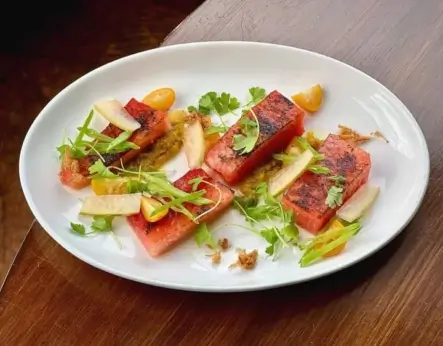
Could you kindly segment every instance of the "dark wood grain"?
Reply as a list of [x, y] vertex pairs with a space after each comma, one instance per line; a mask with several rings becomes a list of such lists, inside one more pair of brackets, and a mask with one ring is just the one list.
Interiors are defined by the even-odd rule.
[[59, 246], [37, 225], [30, 232], [2, 290], [0, 309], [0, 339], [8, 344], [99, 345], [257, 345], [443, 345], [443, 325], [441, 292], [443, 288], [443, 242], [441, 235], [443, 219], [442, 189], [443, 163], [443, 118], [441, 114], [443, 107], [443, 3], [439, 0], [310, 0], [208, 0], [169, 36], [165, 44], [206, 40], [248, 40], [280, 43], [312, 50], [332, 56], [360, 69], [379, 80], [394, 92], [411, 110], [425, 133], [431, 156], [431, 173], [428, 192], [421, 208], [405, 231], [386, 247], [365, 261], [337, 274], [305, 284], [270, 291], [223, 295], [182, 292], [146, 286], [115, 277], [95, 269], [71, 256]]
[[[0, 284], [30, 227], [33, 217], [21, 192], [18, 174], [18, 158], [23, 139], [31, 123], [48, 101], [66, 86], [82, 75], [103, 64], [132, 53], [157, 47], [166, 35], [204, 0], [183, 1], [177, 0], [127, 0], [124, 7], [120, 1], [97, 0], [93, 1], [80, 0], [57, 2], [41, 1], [26, 4], [27, 12], [21, 12], [23, 5], [22, 1], [8, 2], [8, 8], [0, 22], [0, 36], [2, 40], [0, 47], [0, 118], [2, 122], [0, 129], [0, 209]], [[6, 13], [20, 13], [19, 19], [16, 15], [7, 15]]]

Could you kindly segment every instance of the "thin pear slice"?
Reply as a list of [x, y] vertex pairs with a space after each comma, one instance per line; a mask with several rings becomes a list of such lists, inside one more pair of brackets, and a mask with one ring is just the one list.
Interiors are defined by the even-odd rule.
[[140, 211], [141, 201], [141, 196], [140, 192], [135, 194], [106, 195], [94, 195], [86, 197], [80, 210], [80, 214], [97, 216], [98, 215], [121, 215], [126, 216], [136, 214]]
[[295, 157], [293, 162], [285, 166], [274, 176], [269, 180], [268, 187], [268, 191], [272, 196], [276, 196], [282, 193], [286, 189], [297, 179], [303, 174], [313, 159], [313, 155], [310, 150], [306, 150], [299, 155]]
[[132, 132], [140, 128], [141, 124], [132, 117], [120, 103], [117, 100], [113, 99], [111, 100], [101, 101], [94, 104], [95, 109], [105, 118], [111, 123], [121, 129], [126, 131]]
[[187, 160], [189, 169], [193, 169], [200, 168], [203, 162], [205, 153], [205, 138], [203, 128], [200, 120], [196, 119], [191, 123], [185, 125], [183, 145]]
[[381, 189], [377, 186], [370, 185], [366, 183], [359, 188], [354, 194], [337, 212], [337, 217], [348, 222], [353, 222], [361, 217], [372, 205], [378, 196]]

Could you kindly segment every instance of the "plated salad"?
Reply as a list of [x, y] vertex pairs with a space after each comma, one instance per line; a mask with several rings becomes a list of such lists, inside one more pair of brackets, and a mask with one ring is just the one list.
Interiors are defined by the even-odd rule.
[[[77, 190], [91, 187], [92, 193], [80, 201], [79, 213], [91, 218], [90, 224], [70, 223], [70, 230], [77, 235], [86, 236], [108, 233], [120, 244], [113, 228], [115, 218], [125, 218], [134, 235], [147, 251], [147, 255], [157, 258], [178, 247], [185, 241], [193, 239], [199, 247], [209, 249], [206, 254], [216, 266], [221, 262], [225, 251], [236, 247], [235, 239], [217, 238], [217, 228], [212, 223], [230, 208], [241, 214], [246, 222], [239, 224], [223, 224], [242, 232], [250, 232], [263, 239], [267, 244], [264, 249], [237, 249], [237, 261], [230, 264], [230, 268], [253, 269], [261, 256], [266, 260], [277, 260], [283, 249], [289, 248], [298, 254], [300, 267], [305, 267], [325, 258], [338, 255], [344, 251], [350, 239], [360, 232], [362, 225], [361, 220], [379, 195], [380, 189], [368, 182], [371, 168], [371, 156], [364, 148], [364, 143], [373, 139], [386, 140], [380, 132], [363, 135], [339, 123], [336, 132], [320, 136], [313, 130], [305, 131], [305, 125], [323, 106], [323, 88], [318, 84], [306, 90], [287, 97], [277, 90], [269, 92], [258, 86], [249, 88], [249, 99], [243, 101], [227, 92], [208, 91], [186, 109], [174, 109], [175, 91], [170, 88], [157, 89], [149, 93], [140, 101], [132, 98], [124, 105], [115, 99], [97, 101], [82, 125], [78, 127], [76, 136], [65, 140], [57, 149], [60, 155], [59, 181], [66, 187]], [[184, 151], [189, 170], [174, 182], [170, 180], [163, 166]], [[107, 120], [107, 126], [100, 132], [91, 126], [94, 116]], [[237, 119], [231, 124], [226, 120], [228, 114]]]

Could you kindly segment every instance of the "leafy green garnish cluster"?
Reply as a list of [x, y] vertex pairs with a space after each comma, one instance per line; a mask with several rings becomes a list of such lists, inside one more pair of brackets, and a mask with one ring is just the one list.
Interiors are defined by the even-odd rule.
[[212, 233], [210, 232], [206, 223], [200, 223], [197, 228], [194, 234], [194, 238], [196, 243], [197, 243], [198, 247], [203, 247], [201, 246], [206, 245], [213, 249], [217, 249], [217, 243], [214, 238]]
[[194, 112], [198, 112], [203, 115], [208, 116], [212, 114], [217, 115], [220, 120], [221, 125], [214, 125], [205, 131], [206, 136], [213, 133], [223, 133], [227, 131], [228, 127], [224, 121], [223, 116], [244, 107], [242, 113], [244, 114], [248, 112], [249, 108], [261, 101], [266, 95], [265, 89], [260, 87], [253, 87], [248, 90], [251, 98], [249, 102], [242, 106], [237, 97], [232, 96], [230, 93], [223, 92], [219, 95], [216, 91], [211, 91], [201, 96], [198, 102], [198, 106], [189, 106], [187, 111]]
[[[74, 140], [68, 139], [64, 140], [62, 144], [56, 149], [60, 154], [60, 158], [62, 158], [68, 149], [74, 159], [79, 159], [92, 153], [101, 157], [102, 154], [113, 154], [122, 152], [133, 149], [139, 149], [139, 146], [127, 140], [132, 136], [132, 132], [127, 131], [123, 131], [118, 137], [114, 138], [104, 135], [89, 127], [93, 117], [93, 111], [91, 110], [82, 126], [78, 127], [78, 134]], [[86, 136], [92, 139], [91, 141], [84, 138]]]
[[254, 197], [236, 196], [232, 205], [241, 212], [251, 227], [247, 228], [267, 241], [269, 245], [266, 249], [266, 253], [276, 259], [279, 253], [282, 248], [291, 245], [296, 245], [298, 242], [299, 231], [294, 222], [294, 215], [292, 211], [285, 210], [282, 204], [274, 197], [269, 194], [266, 183], [262, 183], [257, 186]]
[[113, 230], [113, 222], [114, 216], [110, 215], [105, 215], [101, 216], [94, 216], [93, 221], [91, 225], [91, 231], [87, 231], [85, 226], [83, 224], [70, 222], [71, 231], [81, 236], [87, 236], [100, 233], [111, 233], [114, 239], [121, 249], [122, 248], [121, 244], [115, 234]]
[[241, 155], [247, 154], [253, 150], [259, 138], [260, 133], [259, 122], [254, 112], [251, 107], [250, 111], [255, 119], [252, 121], [249, 117], [245, 116], [239, 122], [241, 133], [235, 134], [233, 138], [233, 149]]

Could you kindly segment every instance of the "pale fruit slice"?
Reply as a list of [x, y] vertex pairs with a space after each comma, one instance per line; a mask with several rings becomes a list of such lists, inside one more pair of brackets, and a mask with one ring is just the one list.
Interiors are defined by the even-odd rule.
[[359, 188], [354, 194], [337, 212], [337, 217], [347, 222], [353, 222], [361, 217], [371, 206], [379, 195], [380, 189], [378, 186], [373, 186], [366, 183]]
[[135, 194], [106, 195], [94, 196], [88, 196], [84, 201], [82, 206], [80, 210], [80, 214], [89, 215], [124, 215], [124, 216], [136, 214], [140, 211], [141, 199], [141, 193]]
[[191, 123], [185, 125], [183, 145], [189, 168], [192, 169], [200, 168], [203, 162], [205, 153], [205, 138], [204, 133], [201, 122], [198, 120], [196, 120]]
[[91, 187], [96, 195], [108, 195], [123, 194], [127, 191], [126, 187], [129, 180], [129, 178], [119, 177], [117, 178], [96, 178], [91, 180]]
[[140, 128], [141, 124], [132, 117], [130, 115], [122, 105], [116, 100], [114, 99], [112, 100], [101, 101], [94, 104], [95, 109], [105, 118], [111, 123], [121, 129], [125, 131], [132, 132]]
[[169, 208], [164, 209], [154, 215], [151, 215], [153, 211], [157, 208], [161, 207], [163, 204], [159, 201], [155, 199], [150, 197], [142, 196], [141, 201], [141, 210], [144, 217], [148, 222], [156, 222], [158, 221], [168, 214], [169, 210]]
[[292, 100], [298, 105], [305, 110], [309, 112], [315, 112], [321, 108], [323, 97], [323, 90], [321, 86], [317, 84], [306, 90], [292, 96]]
[[309, 150], [305, 150], [305, 151], [296, 157], [295, 157], [294, 161], [284, 167], [274, 176], [269, 180], [268, 191], [272, 196], [276, 196], [283, 192], [287, 188], [289, 187], [291, 183], [300, 177], [302, 173], [304, 173], [308, 166], [311, 162], [313, 158], [313, 153]]

